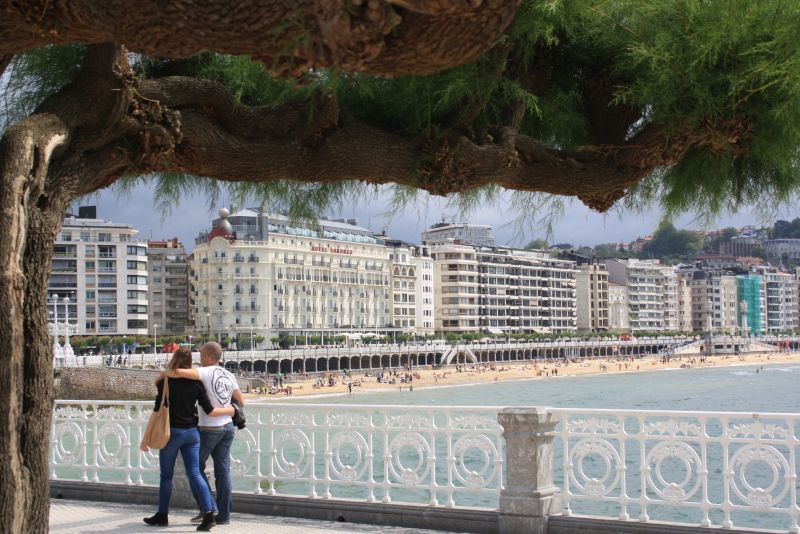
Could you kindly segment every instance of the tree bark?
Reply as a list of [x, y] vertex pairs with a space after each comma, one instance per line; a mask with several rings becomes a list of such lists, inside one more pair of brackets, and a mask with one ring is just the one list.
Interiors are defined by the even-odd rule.
[[263, 62], [268, 69], [281, 74], [296, 75], [312, 68], [337, 67], [350, 71], [382, 75], [418, 74], [430, 73], [470, 62], [491, 48], [503, 34], [515, 16], [520, 0], [491, 0], [481, 1], [445, 0], [430, 2], [399, 0], [294, 0], [290, 2], [268, 2], [256, 0], [197, 0], [190, 2], [175, 0], [159, 3], [158, 7], [135, 0], [72, 0], [68, 2], [45, 0], [0, 0], [0, 54], [14, 53], [49, 44], [84, 43], [116, 43], [134, 51], [157, 57], [188, 57], [203, 51], [214, 51], [225, 54], [248, 55]]
[[53, 153], [66, 139], [65, 129], [57, 118], [45, 114], [27, 118], [7, 131], [0, 143], [0, 176], [3, 186], [0, 190], [0, 202], [5, 228], [0, 237], [0, 300], [4, 308], [0, 318], [0, 388], [0, 447], [4, 452], [0, 471], [0, 533], [47, 533], [49, 506], [48, 481], [48, 457], [53, 403], [52, 376], [52, 348], [48, 340], [46, 309], [46, 290], [49, 279], [53, 242], [60, 228], [64, 211], [70, 200], [69, 189], [54, 188], [47, 178], [49, 164]]

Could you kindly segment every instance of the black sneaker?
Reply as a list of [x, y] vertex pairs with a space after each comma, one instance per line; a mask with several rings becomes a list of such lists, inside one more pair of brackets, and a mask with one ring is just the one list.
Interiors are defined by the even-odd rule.
[[193, 523], [200, 523], [203, 521], [204, 515], [201, 511], [198, 515], [195, 516], [190, 519], [190, 522]]
[[143, 518], [143, 521], [147, 524], [151, 526], [168, 526], [168, 514], [161, 513], [157, 513], [150, 517]]
[[196, 530], [199, 531], [210, 531], [216, 524], [213, 512], [208, 512], [203, 515], [203, 520], [198, 526]]
[[218, 515], [215, 515], [215, 521], [217, 525], [226, 525], [230, 523], [230, 519], [220, 519]]

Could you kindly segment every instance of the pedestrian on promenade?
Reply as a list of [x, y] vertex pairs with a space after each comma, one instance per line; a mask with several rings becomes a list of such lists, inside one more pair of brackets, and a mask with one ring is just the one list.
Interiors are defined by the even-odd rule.
[[[211, 403], [201, 382], [181, 378], [168, 378], [167, 406], [169, 411], [170, 437], [168, 442], [161, 450], [159, 456], [160, 471], [159, 502], [158, 512], [151, 517], [144, 518], [145, 523], [152, 526], [168, 526], [168, 512], [172, 492], [174, 468], [178, 453], [181, 453], [191, 487], [200, 496], [203, 519], [197, 531], [209, 531], [215, 524], [212, 496], [200, 472], [199, 463], [200, 435], [197, 425], [198, 421], [197, 402], [209, 416], [231, 416], [234, 412], [233, 407], [215, 408]], [[179, 348], [173, 355], [168, 366], [169, 370], [191, 368], [192, 360], [191, 352], [185, 348]], [[153, 419], [152, 414], [139, 448], [145, 452], [149, 451], [149, 442]], [[157, 382], [157, 394], [155, 402], [154, 413], [161, 407], [165, 381], [162, 379]]]
[[[234, 425], [230, 416], [212, 417], [199, 413], [200, 447], [199, 459], [201, 476], [205, 482], [206, 487], [211, 488], [204, 470], [209, 457], [213, 458], [216, 495], [215, 518], [216, 524], [229, 524], [232, 507], [232, 483], [230, 471], [230, 451], [235, 435]], [[233, 399], [239, 406], [244, 406], [244, 400], [235, 376], [220, 365], [222, 350], [218, 343], [210, 342], [203, 345], [200, 352], [201, 369], [178, 369], [168, 372], [167, 376], [201, 381], [204, 385], [213, 406], [227, 408]], [[193, 486], [192, 491], [201, 511], [198, 515], [192, 518], [191, 522], [200, 522], [204, 519], [202, 501]]]

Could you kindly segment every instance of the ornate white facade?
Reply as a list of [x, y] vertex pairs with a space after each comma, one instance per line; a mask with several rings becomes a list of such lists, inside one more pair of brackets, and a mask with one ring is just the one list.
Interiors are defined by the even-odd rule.
[[228, 227], [220, 220], [215, 221], [215, 230], [199, 238], [193, 253], [192, 274], [193, 312], [196, 333], [219, 338], [238, 334], [262, 336], [268, 340], [282, 334], [301, 339], [313, 336], [327, 343], [330, 336], [346, 333], [360, 333], [366, 335], [392, 335], [399, 332], [419, 335], [425, 331], [424, 324], [418, 332], [417, 289], [426, 270], [424, 260], [415, 247], [388, 247], [384, 239], [350, 221], [319, 220], [317, 230], [309, 226], [291, 224], [287, 217], [250, 210], [243, 210], [227, 217]]

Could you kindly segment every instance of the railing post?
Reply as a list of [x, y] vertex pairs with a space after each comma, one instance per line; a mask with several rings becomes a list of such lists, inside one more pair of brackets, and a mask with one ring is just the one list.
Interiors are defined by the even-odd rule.
[[549, 516], [561, 514], [560, 489], [554, 485], [553, 478], [554, 432], [557, 421], [556, 417], [545, 408], [505, 408], [498, 415], [498, 421], [503, 430], [503, 434], [506, 444], [506, 466], [507, 478], [505, 486], [500, 492], [498, 526], [500, 534], [513, 533], [546, 534]]

